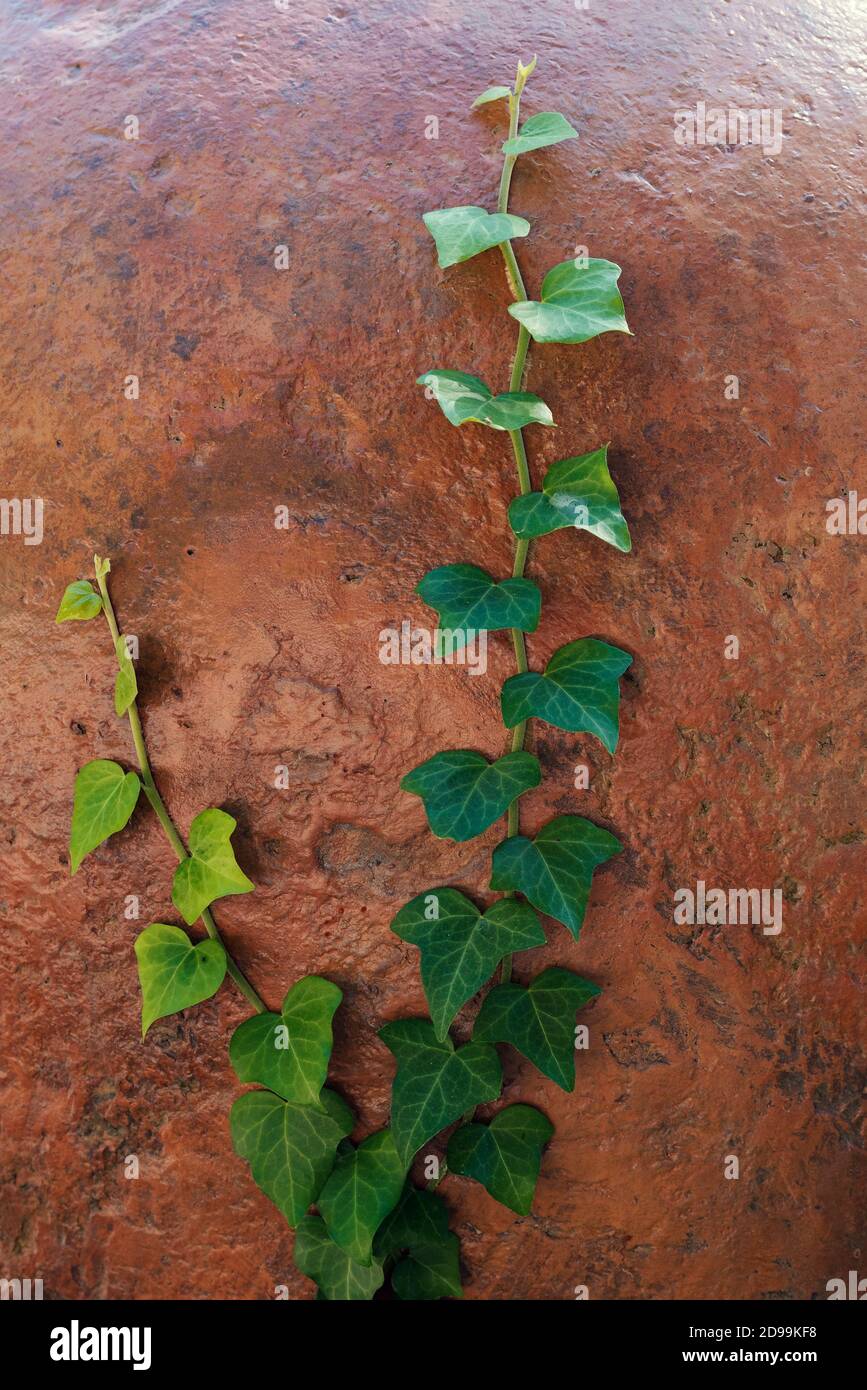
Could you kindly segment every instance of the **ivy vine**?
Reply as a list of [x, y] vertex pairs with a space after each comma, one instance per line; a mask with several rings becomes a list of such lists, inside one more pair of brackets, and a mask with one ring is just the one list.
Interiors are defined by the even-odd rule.
[[[430, 887], [401, 908], [390, 926], [399, 939], [417, 948], [430, 1017], [389, 1021], [378, 1034], [396, 1061], [389, 1125], [354, 1145], [355, 1116], [328, 1083], [333, 1017], [343, 998], [338, 986], [314, 974], [290, 987], [278, 1012], [270, 1012], [227, 951], [210, 910], [215, 900], [255, 889], [236, 861], [231, 841], [236, 821], [219, 808], [205, 808], [194, 818], [185, 844], [160, 795], [151, 770], [138, 709], [135, 667], [108, 595], [109, 560], [94, 556], [95, 578], [68, 585], [56, 622], [106, 617], [116, 661], [115, 712], [128, 719], [139, 769], [97, 758], [76, 775], [69, 850], [72, 874], [98, 845], [125, 828], [143, 793], [177, 855], [171, 901], [188, 928], [201, 921], [205, 936], [197, 942], [177, 924], [151, 923], [134, 943], [142, 994], [142, 1037], [157, 1021], [213, 997], [228, 974], [255, 1011], [232, 1035], [228, 1056], [240, 1082], [254, 1086], [236, 1098], [229, 1117], [233, 1144], [257, 1183], [295, 1230], [295, 1262], [326, 1300], [370, 1300], [387, 1281], [400, 1299], [426, 1300], [461, 1296], [459, 1244], [437, 1185], [446, 1171], [472, 1178], [512, 1212], [529, 1213], [552, 1123], [536, 1106], [506, 1104], [487, 1123], [475, 1119], [476, 1107], [497, 1101], [503, 1087], [498, 1045], [509, 1044], [565, 1092], [574, 1089], [575, 1013], [600, 991], [593, 983], [564, 968], [549, 968], [525, 984], [512, 979], [513, 956], [547, 942], [539, 912], [560, 922], [578, 939], [595, 868], [621, 849], [616, 837], [577, 814], [558, 815], [531, 838], [520, 833], [519, 798], [542, 780], [539, 762], [523, 745], [532, 718], [567, 731], [593, 733], [612, 754], [618, 739], [619, 681], [632, 660], [627, 653], [589, 636], [560, 647], [540, 673], [529, 670], [525, 636], [539, 626], [542, 594], [524, 575], [531, 541], [567, 526], [586, 531], [623, 552], [632, 544], [603, 446], [554, 464], [533, 491], [522, 430], [554, 423], [546, 403], [522, 389], [529, 342], [582, 343], [606, 331], [628, 332], [614, 263], [587, 257], [563, 261], [544, 277], [539, 300], [529, 300], [511, 242], [530, 233], [529, 222], [507, 211], [512, 174], [518, 157], [578, 136], [562, 114], [542, 111], [518, 126], [522, 92], [537, 62], [518, 66], [514, 85], [488, 88], [473, 105], [505, 101], [510, 119], [496, 213], [473, 205], [439, 209], [423, 216], [444, 269], [497, 247], [503, 255], [518, 333], [508, 392], [495, 395], [483, 381], [462, 371], [435, 369], [417, 378], [454, 426], [477, 423], [510, 435], [520, 491], [508, 510], [516, 549], [511, 577], [495, 578], [473, 563], [451, 562], [425, 574], [416, 591], [438, 616], [438, 649], [453, 649], [471, 633], [510, 630], [517, 668], [500, 692], [503, 723], [511, 733], [505, 753], [492, 762], [471, 748], [442, 750], [406, 774], [400, 787], [420, 799], [433, 834], [459, 842], [475, 838], [505, 815], [507, 835], [493, 852], [490, 888], [504, 895], [483, 909], [454, 887]], [[431, 1140], [454, 1125], [439, 1176], [420, 1189], [409, 1175], [414, 1158]], [[458, 1012], [499, 972], [476, 1017], [472, 1040], [456, 1047], [449, 1032]]]

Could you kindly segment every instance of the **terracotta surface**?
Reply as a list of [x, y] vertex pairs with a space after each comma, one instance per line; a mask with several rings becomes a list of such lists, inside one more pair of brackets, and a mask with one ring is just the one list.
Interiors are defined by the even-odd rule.
[[[7, 0], [0, 18], [4, 214], [2, 359], [3, 495], [46, 498], [44, 544], [0, 538], [3, 586], [2, 1095], [2, 1274], [43, 1277], [47, 1296], [116, 1297], [312, 1297], [314, 1287], [291, 1268], [292, 1235], [231, 1152], [226, 1115], [238, 1089], [226, 1059], [227, 1036], [246, 1010], [233, 991], [140, 1039], [133, 936], [147, 920], [170, 920], [171, 851], [144, 810], [70, 881], [65, 851], [73, 772], [90, 757], [132, 758], [127, 727], [111, 711], [112, 660], [103, 624], [52, 626], [62, 587], [108, 552], [120, 623], [140, 637], [142, 708], [158, 779], [180, 826], [213, 803], [239, 818], [238, 855], [259, 891], [217, 908], [227, 938], [272, 1006], [299, 975], [316, 970], [343, 986], [334, 1075], [368, 1131], [385, 1121], [393, 1062], [374, 1032], [384, 1020], [423, 1010], [416, 953], [388, 931], [392, 913], [415, 892], [440, 881], [482, 892], [499, 827], [465, 847], [434, 841], [399, 775], [454, 742], [501, 752], [498, 689], [513, 667], [508, 638], [493, 638], [488, 676], [379, 664], [379, 629], [431, 619], [411, 590], [430, 565], [464, 559], [507, 573], [513, 467], [505, 435], [450, 427], [412, 382], [430, 366], [468, 369], [505, 390], [515, 333], [497, 253], [440, 273], [420, 213], [455, 203], [494, 203], [502, 130], [497, 110], [469, 111], [472, 97], [538, 52], [526, 110], [564, 109], [583, 138], [520, 161], [511, 206], [532, 220], [533, 236], [517, 248], [530, 289], [578, 244], [618, 262], [634, 337], [531, 350], [527, 384], [552, 406], [559, 431], [527, 431], [533, 470], [606, 441], [636, 546], [631, 557], [567, 531], [542, 541], [530, 561], [545, 602], [533, 663], [573, 637], [594, 633], [633, 651], [616, 760], [589, 739], [539, 728], [544, 787], [523, 800], [525, 829], [561, 811], [580, 811], [618, 832], [628, 849], [598, 874], [581, 943], [550, 922], [550, 948], [519, 962], [525, 975], [556, 961], [602, 984], [571, 1096], [507, 1053], [507, 1099], [539, 1102], [557, 1125], [532, 1216], [518, 1220], [463, 1178], [443, 1184], [462, 1243], [469, 1298], [569, 1299], [585, 1283], [592, 1298], [823, 1298], [827, 1279], [867, 1267], [864, 1216], [863, 826], [864, 537], [827, 534], [825, 500], [864, 484], [863, 140], [865, 9], [852, 3], [554, 2], [540, 4], [294, 0], [286, 14], [264, 0]], [[783, 151], [679, 147], [672, 113], [700, 102], [783, 109]], [[696, 882], [784, 890], [784, 930], [675, 925], [673, 893]], [[573, 790], [573, 767], [589, 762], [591, 791]], [[124, 920], [124, 897], [141, 895], [141, 923]], [[292, 787], [274, 790], [274, 766], [286, 763]], [[140, 140], [122, 138], [126, 115], [139, 116]], [[739, 1181], [722, 1176], [727, 1154], [740, 1157]], [[124, 377], [135, 373], [141, 399], [123, 399]], [[723, 658], [727, 635], [740, 637], [740, 660]], [[126, 1155], [138, 1155], [141, 1179], [124, 1179]], [[740, 377], [740, 399], [724, 399], [726, 375]], [[288, 245], [290, 270], [274, 269], [276, 245]], [[286, 504], [292, 525], [276, 531], [273, 508]]]

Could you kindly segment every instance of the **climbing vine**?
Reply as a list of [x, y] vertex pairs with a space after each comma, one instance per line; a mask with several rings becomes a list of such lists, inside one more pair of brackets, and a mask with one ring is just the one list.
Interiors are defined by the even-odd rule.
[[[90, 852], [126, 826], [143, 793], [179, 859], [172, 886], [172, 904], [188, 928], [201, 921], [205, 936], [197, 942], [177, 924], [151, 923], [134, 943], [142, 994], [142, 1038], [155, 1022], [214, 996], [227, 974], [255, 1010], [231, 1037], [228, 1056], [240, 1082], [254, 1086], [235, 1099], [230, 1118], [233, 1147], [294, 1230], [296, 1266], [317, 1283], [320, 1299], [368, 1300], [386, 1284], [403, 1300], [461, 1296], [459, 1245], [437, 1184], [446, 1171], [472, 1178], [514, 1213], [529, 1213], [552, 1124], [538, 1108], [524, 1104], [505, 1105], [487, 1123], [475, 1120], [476, 1106], [497, 1101], [503, 1085], [497, 1045], [509, 1044], [565, 1092], [574, 1089], [575, 1013], [599, 991], [595, 985], [565, 968], [548, 968], [524, 985], [511, 978], [515, 954], [546, 944], [540, 912], [580, 935], [594, 869], [621, 849], [615, 836], [578, 815], [558, 815], [531, 838], [520, 834], [519, 798], [542, 781], [539, 760], [524, 747], [528, 723], [533, 718], [567, 731], [591, 733], [613, 754], [618, 738], [619, 680], [632, 660], [625, 652], [588, 636], [561, 646], [541, 673], [529, 670], [525, 636], [539, 627], [542, 594], [525, 572], [531, 541], [567, 526], [585, 531], [624, 552], [631, 543], [603, 446], [549, 467], [539, 492], [532, 488], [522, 429], [555, 423], [545, 402], [522, 388], [530, 341], [579, 344], [607, 331], [628, 332], [614, 263], [582, 256], [559, 263], [544, 277], [539, 300], [529, 300], [511, 242], [530, 233], [528, 221], [507, 211], [512, 173], [520, 155], [575, 138], [578, 133], [560, 113], [540, 112], [518, 126], [522, 92], [537, 62], [518, 64], [515, 85], [488, 88], [473, 105], [504, 101], [510, 118], [496, 212], [470, 205], [432, 211], [423, 216], [444, 269], [497, 247], [503, 255], [518, 333], [508, 392], [496, 395], [480, 379], [457, 370], [430, 370], [417, 378], [454, 426], [476, 423], [510, 435], [520, 491], [508, 510], [516, 551], [511, 578], [496, 579], [472, 562], [447, 563], [425, 574], [416, 591], [438, 616], [437, 653], [454, 655], [477, 634], [510, 630], [517, 669], [500, 691], [508, 749], [493, 762], [471, 749], [442, 750], [405, 775], [400, 787], [421, 799], [430, 828], [438, 837], [467, 842], [505, 816], [507, 834], [493, 852], [490, 889], [503, 895], [484, 909], [451, 886], [425, 890], [400, 909], [391, 925], [397, 937], [417, 948], [430, 1017], [393, 1020], [378, 1033], [397, 1061], [389, 1125], [354, 1146], [352, 1110], [327, 1084], [333, 1017], [343, 998], [338, 986], [316, 975], [300, 979], [288, 990], [279, 1013], [270, 1012], [227, 951], [210, 909], [217, 899], [255, 889], [234, 858], [234, 818], [212, 806], [195, 816], [185, 845], [158, 791], [150, 766], [137, 704], [137, 681], [129, 641], [119, 630], [108, 589], [109, 560], [94, 556], [95, 579], [70, 583], [59, 607], [57, 622], [105, 617], [117, 663], [115, 713], [128, 719], [139, 770], [100, 758], [88, 763], [76, 775], [69, 851], [72, 874]], [[409, 1176], [413, 1159], [428, 1142], [454, 1125], [439, 1176], [422, 1189]], [[449, 1032], [458, 1012], [499, 972], [476, 1017], [471, 1041], [455, 1047]]]

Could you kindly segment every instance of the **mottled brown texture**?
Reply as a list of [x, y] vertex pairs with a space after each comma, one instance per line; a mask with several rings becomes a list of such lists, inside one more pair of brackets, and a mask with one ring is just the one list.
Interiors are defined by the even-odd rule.
[[[139, 1039], [137, 980], [124, 895], [140, 894], [143, 921], [169, 918], [172, 853], [146, 812], [69, 880], [65, 845], [74, 770], [92, 756], [132, 759], [127, 728], [111, 712], [112, 660], [103, 623], [51, 626], [64, 585], [107, 552], [121, 625], [140, 636], [142, 711], [159, 782], [181, 828], [210, 803], [238, 817], [237, 852], [259, 891], [216, 908], [227, 938], [272, 1006], [299, 975], [316, 970], [342, 985], [334, 1072], [366, 1131], [385, 1121], [393, 1062], [374, 1031], [384, 1020], [423, 1009], [417, 954], [388, 931], [393, 911], [420, 889], [445, 880], [482, 892], [498, 827], [468, 846], [434, 841], [399, 775], [456, 740], [495, 755], [504, 745], [496, 697], [514, 662], [507, 636], [493, 638], [489, 675], [380, 665], [376, 634], [406, 617], [431, 621], [411, 590], [431, 564], [467, 559], [505, 575], [512, 559], [505, 509], [516, 488], [506, 436], [449, 426], [413, 382], [428, 367], [468, 369], [505, 390], [515, 333], [498, 254], [440, 273], [420, 213], [454, 203], [494, 203], [503, 127], [498, 107], [471, 113], [471, 98], [537, 51], [526, 110], [564, 109], [582, 139], [520, 160], [511, 205], [534, 224], [518, 251], [530, 289], [578, 244], [618, 262], [634, 338], [611, 335], [582, 347], [532, 347], [526, 385], [550, 403], [560, 429], [527, 431], [532, 470], [607, 441], [636, 547], [630, 557], [567, 530], [535, 546], [529, 570], [545, 597], [534, 665], [566, 640], [593, 633], [633, 651], [615, 760], [591, 740], [540, 727], [532, 736], [546, 779], [523, 803], [525, 829], [560, 811], [583, 812], [619, 833], [628, 848], [598, 874], [581, 943], [550, 922], [550, 947], [518, 961], [522, 978], [549, 962], [575, 967], [602, 985], [571, 1096], [508, 1053], [506, 1099], [539, 1102], [557, 1125], [531, 1216], [519, 1220], [464, 1178], [443, 1183], [466, 1263], [468, 1298], [568, 1299], [579, 1283], [595, 1298], [824, 1298], [826, 1280], [867, 1263], [863, 1215], [863, 705], [863, 538], [827, 534], [825, 500], [864, 482], [863, 126], [865, 13], [858, 4], [603, 0], [519, 6], [493, 0], [294, 0], [285, 14], [265, 0], [8, 0], [0, 18], [4, 216], [2, 365], [3, 494], [46, 498], [43, 546], [0, 538], [3, 591], [2, 1093], [2, 1274], [41, 1276], [51, 1297], [271, 1297], [277, 1283], [308, 1299], [314, 1287], [291, 1267], [292, 1234], [231, 1151], [226, 1116], [237, 1091], [225, 1045], [246, 1008], [233, 990]], [[785, 890], [784, 932], [674, 925], [673, 891], [696, 880]], [[784, 150], [679, 148], [672, 113], [701, 101], [784, 109]], [[572, 789], [572, 768], [586, 758], [594, 772], [589, 793]], [[291, 767], [291, 790], [273, 789], [276, 764]], [[725, 1155], [740, 1156], [740, 1180], [723, 1180]], [[121, 394], [127, 373], [142, 379], [137, 403]], [[123, 139], [125, 115], [140, 117], [140, 141]], [[725, 635], [740, 636], [740, 660], [723, 659]], [[124, 1180], [122, 1158], [135, 1153], [142, 1178]], [[728, 373], [740, 376], [740, 400], [723, 398]], [[273, 528], [277, 505], [289, 507], [290, 531]], [[292, 269], [273, 267], [284, 242]]]

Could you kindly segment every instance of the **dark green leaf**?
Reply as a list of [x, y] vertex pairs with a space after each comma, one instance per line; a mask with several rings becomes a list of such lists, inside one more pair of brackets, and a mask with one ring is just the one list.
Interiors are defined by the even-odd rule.
[[564, 815], [549, 821], [532, 841], [524, 836], [512, 837], [500, 843], [493, 852], [491, 889], [521, 892], [535, 907], [562, 922], [577, 940], [582, 925], [594, 869], [622, 848], [619, 841], [607, 831], [578, 816]]
[[590, 259], [585, 263], [568, 260], [560, 263], [547, 274], [543, 282], [541, 301], [525, 301], [509, 305], [509, 313], [525, 326], [537, 342], [581, 343], [607, 331], [630, 332], [624, 314], [624, 306], [616, 284], [622, 271], [619, 266], [606, 260]]
[[448, 1146], [447, 1163], [450, 1171], [471, 1177], [480, 1182], [495, 1199], [520, 1215], [527, 1215], [531, 1209], [540, 1167], [542, 1150], [553, 1134], [555, 1128], [543, 1113], [533, 1107], [517, 1104], [506, 1107], [497, 1114], [489, 1125], [474, 1123], [463, 1126], [452, 1135]]
[[236, 1152], [249, 1163], [254, 1181], [285, 1216], [290, 1226], [296, 1226], [319, 1194], [333, 1166], [339, 1144], [352, 1127], [352, 1117], [346, 1106], [333, 1093], [323, 1092], [321, 1106], [301, 1105], [285, 1102], [269, 1091], [255, 1089], [240, 1096], [233, 1104], [230, 1117], [232, 1138]]
[[300, 1220], [297, 1227], [294, 1250], [294, 1261], [299, 1270], [317, 1284], [321, 1296], [329, 1301], [369, 1301], [384, 1282], [384, 1276], [381, 1264], [362, 1265], [354, 1260], [330, 1239], [324, 1223], [319, 1217], [310, 1215]]
[[416, 591], [428, 605], [438, 613], [440, 637], [437, 651], [455, 652], [465, 645], [468, 633], [516, 628], [526, 632], [534, 632], [538, 625], [541, 608], [541, 593], [533, 582], [520, 577], [496, 582], [484, 569], [468, 564], [458, 563], [439, 567], [428, 572], [417, 585]]
[[73, 620], [90, 620], [102, 611], [102, 599], [89, 580], [78, 580], [67, 586], [57, 612], [55, 623]]
[[220, 809], [209, 808], [195, 817], [190, 828], [189, 839], [189, 857], [180, 863], [174, 875], [172, 894], [173, 903], [189, 926], [195, 922], [205, 908], [219, 897], [252, 891], [255, 886], [241, 870], [236, 861], [229, 838], [236, 827], [235, 819]]
[[461, 372], [436, 370], [427, 372], [417, 379], [417, 384], [429, 387], [451, 424], [460, 425], [470, 422], [480, 423], [499, 430], [514, 431], [532, 423], [552, 426], [554, 422], [549, 407], [535, 395], [523, 392], [509, 392], [494, 397], [487, 386], [477, 378]]
[[507, 86], [499, 86], [495, 85], [488, 88], [476, 98], [472, 104], [472, 108], [477, 108], [487, 103], [503, 98], [508, 98], [511, 94], [511, 88]]
[[125, 636], [118, 636], [116, 643], [116, 651], [119, 667], [115, 682], [114, 699], [116, 714], [120, 717], [124, 715], [137, 696], [138, 691], [136, 673], [127, 646]]
[[502, 1082], [501, 1068], [495, 1049], [488, 1044], [471, 1042], [456, 1051], [450, 1039], [438, 1040], [431, 1021], [419, 1018], [398, 1020], [385, 1025], [378, 1033], [398, 1061], [392, 1094], [391, 1127], [401, 1160], [407, 1163], [424, 1143], [472, 1107], [498, 1097]]
[[193, 946], [184, 930], [175, 926], [155, 922], [141, 932], [134, 943], [142, 994], [142, 1039], [153, 1022], [199, 1003], [215, 994], [224, 979], [227, 964], [225, 949], [219, 941], [207, 939]]
[[433, 211], [423, 215], [423, 220], [437, 246], [439, 266], [445, 268], [463, 262], [512, 238], [524, 237], [530, 232], [530, 223], [515, 215], [501, 213], [491, 214], [481, 207], [468, 205]]
[[398, 1156], [391, 1130], [385, 1129], [371, 1135], [357, 1147], [340, 1156], [316, 1202], [332, 1240], [363, 1266], [371, 1263], [373, 1238], [382, 1221], [394, 1208], [402, 1194], [407, 1165]]
[[449, 1236], [448, 1215], [442, 1198], [435, 1191], [416, 1188], [408, 1179], [398, 1204], [385, 1220], [376, 1234], [374, 1242], [374, 1253], [377, 1259], [383, 1261], [413, 1248], [441, 1244]]
[[240, 1080], [264, 1085], [285, 1100], [305, 1104], [315, 1104], [325, 1082], [333, 1042], [332, 1018], [343, 997], [339, 987], [321, 977], [313, 975], [300, 979], [286, 994], [280, 1015], [270, 1012], [256, 1015], [244, 1021], [234, 1032], [229, 1047], [230, 1060]]
[[524, 124], [517, 136], [506, 141], [502, 147], [504, 155], [518, 156], [533, 150], [553, 145], [572, 138], [578, 138], [578, 132], [560, 112], [542, 112], [530, 117]]
[[600, 992], [598, 987], [572, 972], [552, 967], [539, 975], [527, 989], [513, 982], [496, 986], [485, 999], [474, 1029], [474, 1036], [482, 1041], [509, 1043], [563, 1090], [572, 1092], [574, 1085], [575, 1015], [580, 1008]]
[[70, 868], [72, 874], [76, 873], [84, 857], [111, 835], [125, 827], [137, 802], [141, 786], [137, 773], [126, 772], [114, 761], [98, 759], [87, 763], [75, 777], [73, 810], [70, 837]]
[[607, 466], [607, 445], [590, 453], [558, 461], [546, 472], [542, 493], [530, 493], [514, 499], [509, 508], [509, 519], [515, 534], [521, 538], [530, 539], [570, 526], [590, 532], [623, 552], [631, 551], [629, 531], [621, 510], [619, 495]]
[[419, 895], [405, 905], [391, 922], [391, 929], [402, 939], [418, 947], [421, 952], [421, 976], [437, 1038], [442, 1039], [447, 1036], [449, 1026], [460, 1009], [489, 979], [504, 956], [545, 944], [545, 935], [538, 918], [530, 906], [510, 898], [497, 901], [482, 915], [472, 901], [454, 888], [440, 888]]
[[613, 754], [617, 745], [619, 725], [619, 679], [632, 662], [631, 655], [594, 638], [584, 638], [568, 644], [553, 654], [543, 673], [526, 672], [507, 679], [501, 691], [502, 714], [506, 727], [512, 728], [533, 716], [564, 730], [574, 732], [590, 732], [598, 737], [609, 753]]
[[465, 841], [479, 835], [505, 813], [512, 802], [529, 789], [540, 784], [541, 776], [538, 760], [526, 751], [511, 752], [491, 763], [481, 754], [472, 750], [448, 750], [435, 755], [404, 776], [400, 782], [401, 789], [422, 798], [431, 830], [437, 837]]
[[457, 1236], [450, 1232], [443, 1242], [430, 1246], [416, 1246], [409, 1255], [396, 1264], [392, 1272], [391, 1281], [394, 1292], [402, 1300], [434, 1300], [446, 1297], [462, 1297], [459, 1261], [460, 1244]]

